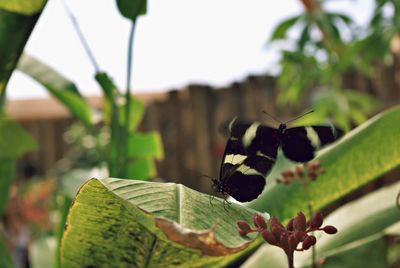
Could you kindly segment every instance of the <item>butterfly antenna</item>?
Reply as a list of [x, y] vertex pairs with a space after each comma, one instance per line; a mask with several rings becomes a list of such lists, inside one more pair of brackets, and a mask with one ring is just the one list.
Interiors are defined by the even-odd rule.
[[267, 115], [274, 120], [279, 123], [283, 123], [281, 121], [275, 118], [275, 117], [263, 110], [262, 112]]
[[292, 122], [306, 115], [314, 112], [314, 110], [311, 110], [295, 118], [285, 122], [285, 124], [290, 123], [288, 122]]

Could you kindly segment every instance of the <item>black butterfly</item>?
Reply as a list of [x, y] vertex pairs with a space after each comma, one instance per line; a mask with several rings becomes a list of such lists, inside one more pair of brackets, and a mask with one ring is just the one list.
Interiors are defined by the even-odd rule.
[[281, 147], [285, 156], [292, 161], [301, 163], [311, 161], [315, 156], [315, 151], [327, 144], [331, 143], [339, 138], [343, 135], [343, 131], [337, 127], [331, 126], [308, 126], [288, 128], [286, 123], [280, 123], [278, 129], [262, 125], [258, 122], [249, 123], [241, 122], [235, 118], [229, 125], [230, 137], [227, 143], [223, 157], [220, 170], [220, 176], [218, 180], [213, 180], [215, 190], [225, 195], [227, 194], [241, 202], [248, 202], [258, 197], [264, 189], [265, 183], [265, 178], [271, 170], [275, 163], [279, 146]]

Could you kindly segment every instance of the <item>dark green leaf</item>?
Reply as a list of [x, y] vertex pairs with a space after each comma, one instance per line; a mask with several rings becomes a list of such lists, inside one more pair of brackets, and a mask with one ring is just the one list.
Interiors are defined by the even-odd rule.
[[[16, 161], [15, 159], [8, 159], [0, 158], [0, 217], [2, 216], [6, 208], [7, 203], [9, 195], [10, 188], [15, 177]], [[0, 250], [0, 256], [2, 253], [0, 248]], [[1, 263], [1, 257], [0, 259], [0, 265]], [[1, 240], [0, 243], [1, 245]]]
[[123, 16], [134, 21], [135, 21], [138, 16], [146, 14], [147, 10], [147, 0], [117, 0], [117, 5], [120, 12]]
[[48, 90], [50, 94], [63, 104], [74, 116], [87, 126], [92, 126], [92, 116], [91, 109], [83, 97], [82, 97], [74, 83], [68, 80], [56, 71], [33, 57], [27, 55], [23, 55], [18, 64], [18, 69], [34, 79]]
[[115, 267], [216, 267], [212, 264], [219, 262], [217, 267], [221, 267], [234, 257], [233, 253], [243, 249], [251, 240], [243, 238], [237, 234], [236, 220], [242, 219], [250, 222], [253, 211], [232, 203], [225, 211], [221, 199], [214, 199], [212, 205], [208, 196], [190, 189], [184, 186], [171, 183], [153, 183], [131, 180], [124, 180], [109, 178], [101, 180], [93, 179], [86, 183], [80, 190], [69, 213], [62, 243], [62, 265], [69, 268], [80, 267], [110, 267], [110, 263]]
[[272, 41], [285, 38], [289, 29], [294, 26], [299, 19], [301, 19], [301, 16], [296, 15], [296, 16], [291, 17], [282, 22], [277, 26], [274, 29], [270, 39]]
[[[31, 1], [18, 1], [19, 2], [3, 0], [0, 5], [0, 112], [3, 108], [5, 95], [5, 89], [12, 72], [14, 69], [33, 28], [35, 25], [39, 17], [40, 13], [30, 16], [22, 15], [17, 13], [13, 13], [1, 8], [8, 7], [23, 7], [22, 2], [27, 3]], [[47, 1], [41, 1], [43, 6]], [[36, 11], [40, 12], [40, 9]]]

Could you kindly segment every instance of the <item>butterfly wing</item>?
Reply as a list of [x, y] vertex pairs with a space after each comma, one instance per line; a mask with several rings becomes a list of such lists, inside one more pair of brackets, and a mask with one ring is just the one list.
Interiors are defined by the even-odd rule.
[[261, 156], [253, 155], [249, 155], [243, 162], [243, 163], [236, 167], [231, 174], [224, 179], [224, 189], [226, 193], [227, 193], [235, 199], [241, 202], [248, 202], [253, 200], [257, 198], [262, 192], [265, 186], [266, 182], [265, 178], [266, 176], [272, 168], [274, 162]]
[[236, 139], [231, 137], [228, 141], [226, 145], [223, 157], [220, 168], [220, 180], [225, 177], [226, 177], [237, 167], [241, 164], [243, 163], [247, 156], [244, 148], [242, 144], [239, 140]]
[[319, 149], [325, 145], [331, 143], [339, 138], [343, 135], [343, 131], [340, 129], [333, 126], [307, 126], [305, 127], [297, 127], [286, 129], [283, 134], [281, 140], [281, 144], [284, 155], [289, 159], [296, 162], [307, 162], [311, 160], [315, 157], [315, 151]]
[[276, 160], [277, 152], [280, 143], [279, 138], [279, 130], [266, 126], [261, 125], [259, 122], [247, 123], [241, 122], [235, 119], [230, 123], [229, 127], [231, 138], [239, 140], [242, 143], [247, 155], [257, 155], [262, 156], [270, 160], [274, 161]]

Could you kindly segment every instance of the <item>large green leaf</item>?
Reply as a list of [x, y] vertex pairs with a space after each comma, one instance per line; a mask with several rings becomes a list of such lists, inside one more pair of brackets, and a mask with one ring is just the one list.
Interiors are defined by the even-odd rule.
[[135, 21], [138, 16], [146, 14], [147, 10], [147, 0], [116, 0], [118, 8], [121, 14], [125, 17], [134, 21]]
[[[334, 235], [328, 235], [321, 232], [317, 233], [317, 242], [316, 247], [317, 259], [325, 258], [327, 260], [323, 267], [374, 267], [378, 268], [387, 266], [388, 247], [384, 239], [388, 229], [396, 223], [400, 221], [400, 214], [395, 202], [400, 186], [400, 182], [371, 193], [340, 208], [335, 211], [324, 220], [324, 225], [333, 225], [338, 229], [338, 233]], [[260, 248], [246, 263], [243, 268], [250, 267], [262, 267], [261, 265], [267, 263], [275, 267], [286, 263], [286, 258], [282, 254], [272, 256], [270, 253], [283, 250], [267, 245]], [[311, 262], [311, 251], [296, 254], [296, 267], [302, 267]]]
[[211, 267], [224, 265], [234, 257], [236, 252], [245, 248], [251, 240], [238, 236], [235, 221], [239, 219], [250, 221], [254, 211], [235, 204], [229, 205], [225, 210], [221, 200], [216, 198], [210, 200], [209, 196], [190, 189], [182, 185], [171, 183], [153, 183], [140, 181], [109, 178], [100, 180], [92, 179], [82, 186], [71, 208], [67, 221], [62, 243], [62, 265], [69, 268], [80, 267]]
[[34, 79], [48, 90], [50, 94], [63, 104], [71, 113], [73, 115], [81, 121], [87, 126], [91, 126], [92, 120], [91, 108], [80, 94], [74, 83], [68, 80], [56, 71], [33, 57], [27, 55], [23, 55], [18, 64], [18, 69]]
[[2, 9], [6, 10], [10, 12], [28, 15], [32, 15], [39, 12], [43, 9], [45, 4], [46, 4], [47, 0], [28, 0], [30, 1], [22, 0], [4, 0], [0, 1], [0, 9]]
[[[314, 203], [315, 210], [319, 210], [330, 203], [347, 194], [392, 169], [400, 165], [400, 124], [395, 122], [400, 122], [400, 107], [397, 106], [374, 117], [348, 134], [337, 143], [321, 152], [317, 158], [321, 161], [321, 165], [326, 169], [326, 173], [319, 176], [318, 180], [310, 184], [309, 193]], [[287, 186], [275, 183], [275, 179], [281, 171], [291, 164], [285, 159], [280, 158], [277, 162], [280, 162], [267, 179], [268, 183], [267, 188], [260, 198], [249, 204], [249, 207], [262, 211], [267, 211], [283, 220], [287, 219], [295, 215], [299, 211], [307, 211], [307, 204], [302, 185], [296, 182]]]
[[[0, 111], [4, 104], [5, 94], [5, 89], [8, 81], [17, 63], [19, 57], [39, 17], [41, 9], [45, 4], [47, 0], [37, 0], [35, 1], [38, 5], [32, 9], [28, 8], [30, 1], [2, 0], [4, 1], [0, 1]], [[29, 16], [20, 14], [20, 13], [24, 13], [24, 9], [28, 14], [32, 11], [37, 14]], [[12, 12], [6, 10], [13, 10], [17, 13]]]

